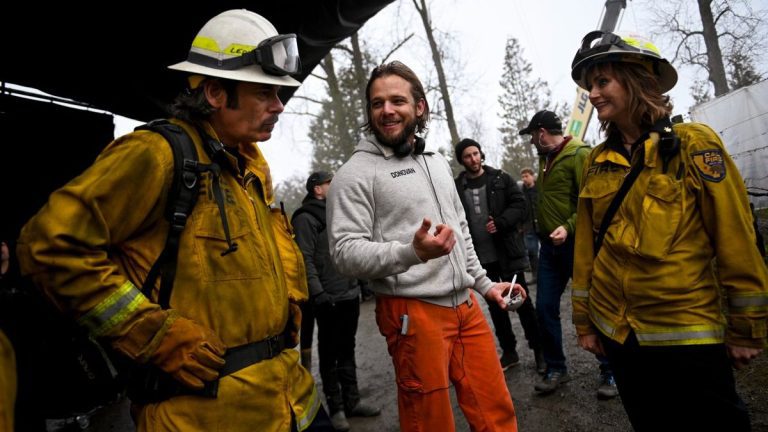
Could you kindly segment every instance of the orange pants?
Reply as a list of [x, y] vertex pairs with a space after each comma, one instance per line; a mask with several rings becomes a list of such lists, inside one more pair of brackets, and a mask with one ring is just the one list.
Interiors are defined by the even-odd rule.
[[[497, 355], [490, 327], [471, 293], [471, 300], [455, 308], [438, 306], [412, 298], [377, 296], [376, 317], [380, 332], [386, 339], [395, 370], [398, 389], [398, 404], [401, 432], [455, 431], [455, 425], [449, 395], [449, 381], [454, 384], [459, 404], [473, 431], [517, 431], [517, 422], [514, 408]], [[404, 314], [408, 316], [407, 331], [402, 335]]]

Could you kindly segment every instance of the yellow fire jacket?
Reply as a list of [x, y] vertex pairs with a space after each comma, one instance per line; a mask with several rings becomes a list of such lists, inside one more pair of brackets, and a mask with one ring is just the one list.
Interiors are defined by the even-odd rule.
[[[163, 215], [173, 175], [173, 155], [170, 147], [159, 134], [138, 130], [111, 143], [85, 172], [51, 195], [48, 203], [23, 228], [18, 245], [19, 264], [62, 310], [72, 315], [94, 335], [107, 340], [125, 354], [141, 362], [153, 337], [164, 331], [169, 313], [156, 305], [157, 287], [149, 300], [138, 289], [163, 248], [169, 226]], [[288, 221], [278, 211], [270, 208], [273, 198], [269, 167], [255, 143], [238, 148], [245, 163], [244, 175], [235, 175], [223, 168], [220, 180], [231, 238], [239, 245], [237, 251], [221, 256], [227, 245], [221, 217], [212, 191], [211, 172], [203, 173], [199, 199], [181, 236], [176, 277], [170, 301], [171, 309], [214, 331], [229, 348], [253, 342], [283, 333], [289, 319], [294, 323], [301, 319], [296, 304], [307, 299], [306, 280], [302, 257], [292, 238]], [[262, 361], [221, 379], [217, 399], [184, 396], [141, 407], [137, 422], [140, 430], [227, 431], [288, 431], [293, 410], [300, 431], [310, 424], [321, 405], [311, 375], [298, 364], [298, 351], [290, 349], [271, 359]], [[195, 130], [189, 124], [174, 120], [192, 136], [201, 163], [211, 163]], [[236, 169], [238, 160], [230, 155], [228, 160]], [[206, 124], [207, 132], [214, 138], [215, 132]]]
[[[604, 214], [630, 167], [624, 156], [604, 142], [593, 150], [586, 165], [578, 204], [573, 289], [573, 320], [579, 335], [595, 334], [597, 330], [621, 344], [632, 330], [641, 345], [681, 345], [727, 343], [749, 347], [763, 347], [766, 342], [766, 318], [768, 314], [768, 278], [765, 265], [757, 250], [751, 214], [742, 178], [716, 133], [703, 124], [688, 123], [673, 126], [681, 144], [681, 151], [670, 161], [666, 174], [658, 150], [658, 135], [654, 133], [642, 144], [645, 149], [644, 167], [610, 224], [598, 255], [594, 257], [593, 239], [598, 231]], [[711, 263], [716, 258], [716, 273]]]
[[0, 329], [0, 432], [14, 432], [14, 412], [17, 382], [15, 353], [12, 345], [4, 333]]

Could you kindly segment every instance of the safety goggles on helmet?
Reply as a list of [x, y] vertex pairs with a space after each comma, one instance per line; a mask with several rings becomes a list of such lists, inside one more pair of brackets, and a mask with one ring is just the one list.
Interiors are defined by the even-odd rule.
[[273, 36], [262, 41], [255, 49], [246, 52], [239, 56], [227, 59], [217, 59], [191, 50], [187, 60], [192, 63], [217, 69], [230, 70], [236, 70], [252, 65], [260, 65], [263, 71], [271, 75], [280, 76], [291, 75], [299, 73], [301, 69], [295, 33]]
[[645, 53], [652, 51], [656, 57], [660, 56], [654, 45], [646, 45], [645, 49], [640, 48], [632, 45], [619, 36], [613, 33], [601, 31], [597, 31], [593, 31], [584, 36], [581, 46], [574, 59], [574, 63], [578, 62], [585, 58], [616, 48], [630, 52]]
[[658, 77], [659, 84], [662, 92], [670, 90], [677, 83], [677, 73], [667, 60], [661, 57], [659, 51], [653, 43], [641, 36], [635, 35], [623, 37], [613, 33], [598, 30], [590, 32], [584, 36], [581, 46], [578, 50], [572, 62], [572, 78], [581, 88], [586, 88], [584, 73], [591, 66], [598, 63], [613, 62], [627, 62], [641, 64]]

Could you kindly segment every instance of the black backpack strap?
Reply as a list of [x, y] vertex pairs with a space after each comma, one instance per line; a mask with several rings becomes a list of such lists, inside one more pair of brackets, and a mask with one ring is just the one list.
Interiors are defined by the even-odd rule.
[[188, 218], [197, 201], [200, 186], [199, 181], [200, 173], [209, 169], [208, 165], [200, 164], [195, 146], [188, 134], [179, 126], [164, 120], [155, 120], [139, 127], [135, 130], [148, 130], [158, 133], [164, 137], [171, 147], [174, 158], [174, 171], [172, 183], [168, 196], [165, 215], [170, 224], [169, 231], [163, 251], [150, 270], [142, 287], [142, 291], [145, 296], [150, 297], [158, 277], [162, 274], [158, 303], [165, 309], [169, 308], [170, 297], [176, 272], [177, 260], [181, 234], [185, 227]]
[[[641, 143], [640, 148], [641, 154], [631, 169], [605, 213], [597, 235], [594, 241], [594, 256], [596, 257], [602, 245], [604, 237], [613, 217], [620, 206], [624, 198], [644, 167], [645, 152], [645, 148]], [[658, 133], [659, 137], [657, 144], [658, 151], [662, 161], [662, 165], [663, 173], [667, 173], [670, 161], [680, 153], [681, 149], [681, 145], [679, 137], [675, 133], [672, 127], [672, 123], [669, 117], [662, 117], [656, 121], [651, 128], [651, 132]], [[680, 180], [684, 172], [684, 164], [680, 162], [676, 175], [677, 180]]]
[[218, 208], [228, 247], [220, 256], [225, 256], [238, 250], [238, 244], [231, 237], [228, 220], [225, 207], [225, 200], [220, 181], [221, 171], [222, 167], [229, 170], [235, 178], [240, 174], [236, 170], [232, 169], [232, 165], [228, 162], [224, 145], [219, 141], [211, 137], [198, 123], [194, 125], [203, 143], [203, 147], [212, 162], [208, 167], [213, 174], [211, 181], [213, 196]]
[[638, 149], [641, 153], [630, 170], [606, 211], [603, 217], [598, 233], [595, 237], [594, 242], [594, 256], [597, 257], [608, 228], [614, 216], [631, 187], [644, 167], [645, 151], [645, 147], [641, 144]]

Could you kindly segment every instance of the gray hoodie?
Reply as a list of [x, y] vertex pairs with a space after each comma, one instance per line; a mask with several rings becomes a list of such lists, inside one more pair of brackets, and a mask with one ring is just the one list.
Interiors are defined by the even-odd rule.
[[[465, 302], [469, 297], [468, 288], [474, 288], [483, 296], [492, 286], [475, 253], [462, 205], [456, 190], [449, 165], [442, 155], [429, 153], [397, 158], [391, 148], [382, 145], [372, 136], [365, 136], [358, 144], [352, 156], [336, 173], [327, 197], [328, 231], [331, 255], [339, 272], [350, 277], [370, 280], [372, 290], [380, 294], [416, 298], [443, 306], [453, 306]], [[412, 243], [414, 234], [421, 225], [424, 217], [430, 218], [432, 222], [431, 234], [437, 224], [444, 223], [453, 229], [457, 241], [451, 253], [424, 263], [417, 257]]]

